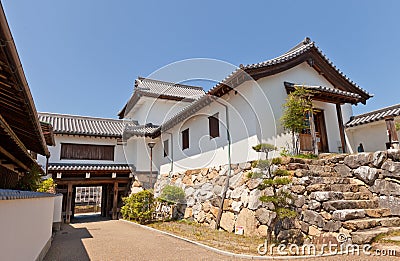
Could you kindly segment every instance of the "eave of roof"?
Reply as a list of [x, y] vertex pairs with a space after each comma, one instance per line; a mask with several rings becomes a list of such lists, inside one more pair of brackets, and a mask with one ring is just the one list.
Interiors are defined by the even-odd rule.
[[318, 100], [326, 102], [334, 103], [335, 104], [346, 103], [357, 104], [359, 101], [360, 103], [361, 95], [336, 89], [323, 86], [314, 86], [284, 82], [285, 88], [288, 94], [293, 91], [298, 87], [302, 87], [309, 90], [313, 91], [312, 95], [314, 100]]
[[351, 117], [350, 121], [345, 124], [345, 127], [348, 128], [354, 127], [366, 124], [383, 120], [387, 117], [396, 117], [400, 116], [400, 104], [396, 104], [398, 105], [394, 105], [376, 110], [362, 114], [355, 116]]
[[[49, 156], [50, 154], [47, 147], [43, 133], [42, 133], [37, 113], [31, 93], [28, 85], [18, 53], [6, 18], [2, 4], [0, 2], [0, 31], [2, 40], [1, 48], [6, 56], [11, 70], [16, 72], [14, 74], [18, 82], [24, 102], [21, 106], [26, 109], [26, 113], [27, 117], [24, 122], [29, 125], [29, 131], [32, 131], [32, 135], [28, 137], [21, 134], [17, 131], [16, 134], [28, 149], [43, 155]], [[15, 127], [10, 124], [11, 129]]]
[[125, 172], [129, 172], [133, 171], [133, 167], [132, 167], [128, 164], [89, 164], [69, 163], [50, 163], [48, 169], [49, 172], [66, 171], [84, 172], [89, 171], [87, 172], [94, 171], [106, 171]]

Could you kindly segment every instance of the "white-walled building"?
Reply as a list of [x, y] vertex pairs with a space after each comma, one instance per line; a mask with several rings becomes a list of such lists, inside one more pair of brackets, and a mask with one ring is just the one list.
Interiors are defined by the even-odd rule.
[[[300, 85], [315, 92], [313, 99], [319, 152], [336, 152], [349, 151], [346, 134], [344, 130], [344, 123], [349, 121], [352, 114], [352, 104], [363, 103], [372, 96], [349, 79], [332, 64], [313, 42], [307, 38], [284, 54], [276, 58], [260, 63], [241, 66], [235, 71], [205, 94], [199, 93], [190, 97], [181, 96], [182, 99], [164, 99], [172, 92], [193, 91], [195, 87], [187, 86], [141, 78], [136, 83], [134, 93], [119, 115], [122, 119], [143, 125], [148, 124], [146, 129], [136, 127], [126, 129], [127, 147], [134, 155], [126, 157], [135, 165], [137, 171], [144, 173], [149, 171], [149, 160], [150, 150], [147, 144], [154, 141], [153, 156], [153, 168], [161, 173], [175, 172], [191, 169], [216, 166], [232, 163], [239, 163], [257, 159], [260, 155], [250, 148], [260, 143], [274, 144], [281, 150], [287, 148], [291, 143], [291, 136], [284, 131], [280, 123], [284, 104], [288, 94]], [[301, 149], [308, 150], [311, 136], [306, 131], [302, 137]], [[151, 101], [146, 97], [141, 98], [143, 84], [153, 95]]]
[[[349, 142], [354, 152], [356, 152], [361, 143], [364, 151], [373, 152], [373, 151], [384, 150], [388, 148], [387, 144], [389, 140], [386, 120], [384, 119], [393, 118], [395, 122], [400, 122], [400, 104], [387, 107], [352, 117], [350, 121], [346, 125], [346, 132], [349, 138]], [[397, 135], [400, 136], [400, 131], [397, 131]]]

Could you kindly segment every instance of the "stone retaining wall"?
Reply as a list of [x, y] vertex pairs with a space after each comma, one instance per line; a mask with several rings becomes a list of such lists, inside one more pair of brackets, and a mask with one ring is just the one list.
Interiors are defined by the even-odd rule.
[[[400, 150], [390, 150], [371, 153], [364, 153], [348, 155], [321, 154], [318, 160], [283, 157], [280, 165], [273, 165], [272, 169], [286, 169], [291, 173], [292, 183], [284, 188], [291, 191], [295, 199], [293, 203], [298, 214], [297, 219], [286, 219], [279, 222], [276, 231], [279, 240], [303, 241], [305, 237], [322, 243], [325, 238], [333, 239], [339, 233], [344, 233], [356, 243], [364, 243], [369, 241], [379, 232], [386, 232], [400, 225], [400, 190]], [[229, 180], [229, 188], [224, 204], [221, 222], [221, 228], [232, 233], [237, 226], [244, 227], [244, 235], [253, 235], [266, 236], [267, 227], [275, 215], [272, 204], [264, 203], [258, 199], [263, 195], [273, 195], [270, 187], [261, 191], [258, 187], [263, 178], [249, 178], [248, 172], [258, 172], [250, 162], [235, 164], [231, 166], [232, 171]], [[228, 165], [215, 168], [197, 169], [175, 174], [170, 177], [166, 174], [159, 176], [155, 188], [155, 196], [158, 196], [166, 185], [175, 185], [184, 189], [186, 196], [186, 208], [182, 214], [186, 218], [191, 218], [214, 229], [223, 187], [227, 178]]]

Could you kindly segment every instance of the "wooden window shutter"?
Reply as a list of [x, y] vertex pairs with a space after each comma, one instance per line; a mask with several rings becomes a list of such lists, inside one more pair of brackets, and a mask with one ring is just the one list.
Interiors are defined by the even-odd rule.
[[209, 122], [209, 134], [211, 138], [215, 138], [220, 136], [219, 129], [219, 122], [218, 113], [217, 113], [213, 115], [209, 117], [208, 116]]
[[114, 161], [114, 145], [102, 145], [80, 144], [62, 143], [61, 148], [60, 159], [66, 159], [89, 160], [105, 160]]
[[182, 131], [182, 150], [189, 148], [189, 129], [184, 129], [186, 130]]

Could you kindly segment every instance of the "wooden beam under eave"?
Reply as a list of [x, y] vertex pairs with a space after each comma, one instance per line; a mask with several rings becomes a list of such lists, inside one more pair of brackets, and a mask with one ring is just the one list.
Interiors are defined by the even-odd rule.
[[0, 145], [0, 153], [4, 155], [14, 162], [15, 163], [20, 167], [25, 170], [28, 171], [31, 169], [23, 163], [2, 147]]

